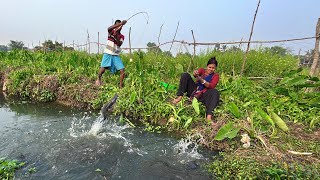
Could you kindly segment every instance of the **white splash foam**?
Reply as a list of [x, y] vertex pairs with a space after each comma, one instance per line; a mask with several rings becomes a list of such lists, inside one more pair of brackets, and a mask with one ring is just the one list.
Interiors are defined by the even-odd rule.
[[193, 160], [199, 159], [203, 159], [204, 158], [198, 151], [198, 145], [196, 141], [192, 140], [192, 138], [191, 136], [187, 136], [185, 139], [181, 139], [178, 143], [173, 146], [174, 153], [175, 152], [178, 156], [178, 158], [181, 163], [184, 163]]

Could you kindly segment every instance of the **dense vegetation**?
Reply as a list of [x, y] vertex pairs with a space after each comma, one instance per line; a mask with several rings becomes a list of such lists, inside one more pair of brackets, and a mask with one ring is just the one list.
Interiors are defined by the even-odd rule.
[[[293, 135], [297, 132], [293, 128], [297, 125], [301, 124], [303, 128], [313, 133], [319, 129], [320, 123], [320, 80], [316, 77], [309, 77], [306, 70], [298, 68], [298, 59], [288, 53], [276, 53], [271, 49], [250, 50], [243, 77], [239, 76], [244, 53], [238, 49], [231, 49], [224, 52], [212, 51], [198, 55], [193, 58], [188, 54], [178, 54], [175, 58], [169, 54], [156, 51], [142, 52], [134, 52], [133, 57], [126, 54], [121, 55], [127, 70], [124, 89], [119, 89], [119, 76], [105, 73], [103, 77], [103, 86], [99, 87], [94, 86], [102, 55], [89, 55], [83, 52], [68, 51], [52, 52], [38, 52], [22, 51], [0, 52], [0, 75], [8, 96], [39, 102], [58, 101], [73, 106], [98, 109], [115, 94], [119, 93], [119, 99], [114, 112], [127, 122], [145, 126], [146, 130], [155, 132], [168, 131], [190, 134], [200, 143], [210, 149], [231, 152], [236, 149], [254, 151], [264, 148], [266, 152], [271, 153], [277, 147], [277, 152], [274, 156], [270, 155], [270, 159], [279, 160], [275, 155], [279, 152], [284, 153], [289, 150], [319, 152], [318, 138], [308, 139], [309, 146], [297, 145], [296, 140]], [[190, 103], [185, 99], [174, 107], [170, 102], [175, 95], [181, 72], [189, 72], [198, 67], [205, 67], [208, 59], [215, 56], [219, 63], [217, 71], [220, 75], [220, 81], [217, 88], [221, 94], [221, 102], [214, 114], [214, 118], [219, 124], [219, 129], [212, 128], [205, 120], [205, 111], [203, 106], [195, 103]], [[219, 161], [215, 161], [216, 165], [209, 166], [210, 171], [219, 177], [219, 170], [222, 166]], [[243, 147], [240, 138], [245, 132], [250, 136], [249, 146]], [[261, 172], [241, 170], [236, 173], [245, 178], [252, 173], [259, 173]], [[225, 166], [235, 164], [230, 154], [225, 156]], [[276, 167], [282, 172], [286, 170], [279, 164], [275, 165], [270, 162], [268, 169]], [[240, 166], [242, 162], [248, 164], [252, 161], [237, 161], [236, 165]], [[319, 153], [312, 156], [319, 164]], [[235, 176], [223, 174], [223, 178], [230, 178]], [[196, 113], [194, 109], [200, 106], [200, 112]], [[279, 144], [279, 137], [287, 137], [287, 141], [282, 138]], [[264, 77], [256, 80], [250, 77]], [[311, 171], [315, 174], [319, 175], [319, 171]], [[257, 155], [265, 155], [260, 151]], [[295, 174], [305, 172], [301, 170]]]
[[25, 163], [14, 160], [0, 159], [0, 178], [1, 180], [8, 179], [12, 179], [14, 178], [14, 174], [15, 170], [16, 170], [23, 166]]

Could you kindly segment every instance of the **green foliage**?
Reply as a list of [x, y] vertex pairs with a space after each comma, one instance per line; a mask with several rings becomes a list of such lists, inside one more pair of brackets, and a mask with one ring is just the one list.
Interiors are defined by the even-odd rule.
[[289, 53], [287, 49], [280, 46], [275, 46], [271, 47], [270, 48], [268, 47], [264, 48], [264, 51], [267, 53], [272, 53], [270, 54], [275, 55], [284, 56]]
[[222, 140], [226, 138], [233, 139], [235, 136], [236, 138], [237, 133], [239, 132], [240, 128], [234, 127], [234, 123], [232, 122], [230, 122], [220, 128], [217, 133], [214, 139], [217, 140]]
[[320, 179], [320, 164], [301, 164], [291, 163], [293, 164], [279, 163], [257, 162], [257, 161], [249, 157], [246, 158], [234, 156], [227, 156], [220, 152], [220, 157], [216, 157], [214, 162], [208, 165], [207, 166], [208, 170], [212, 175], [214, 177], [218, 179], [280, 179]]
[[235, 104], [236, 103], [232, 102], [228, 105], [227, 106], [228, 110], [237, 118], [240, 118], [241, 116], [241, 114], [238, 108]]
[[271, 116], [277, 126], [284, 131], [287, 132], [289, 131], [289, 129], [286, 124], [278, 115], [273, 112], [271, 112]]
[[196, 113], [196, 114], [200, 114], [199, 104], [197, 99], [195, 98], [193, 98], [192, 103], [192, 105]]
[[14, 174], [16, 170], [22, 167], [25, 163], [23, 162], [19, 162], [15, 160], [7, 160], [3, 158], [0, 158], [0, 179], [14, 179]]
[[[102, 55], [92, 55], [82, 52], [46, 52], [13, 51], [0, 53], [0, 71], [5, 72], [8, 68], [10, 81], [8, 85], [9, 91], [18, 96], [44, 102], [53, 101], [57, 98], [57, 91], [42, 85], [47, 75], [58, 78], [58, 86], [68, 92], [72, 90], [68, 95], [79, 102], [83, 101], [89, 103], [95, 108], [99, 108], [116, 93], [120, 91], [118, 104], [115, 108], [115, 114], [123, 114], [135, 123], [139, 123], [152, 125], [165, 124], [166, 128], [178, 129], [190, 127], [195, 122], [202, 122], [205, 115], [205, 109], [200, 102], [199, 111], [194, 112], [193, 106], [180, 104], [172, 106], [168, 103], [175, 95], [181, 73], [188, 71], [192, 72], [193, 68], [189, 67], [191, 58], [182, 54], [172, 57], [162, 53], [135, 51], [132, 58], [127, 54], [121, 55], [126, 67], [126, 76], [123, 89], [119, 91], [119, 75], [109, 75], [108, 71], [104, 74], [103, 79], [105, 86], [100, 87], [97, 98], [85, 99], [81, 96], [81, 92], [90, 88], [96, 79]], [[319, 126], [320, 93], [316, 91], [305, 91], [306, 87], [315, 89], [319, 87], [319, 79], [310, 77], [300, 70], [287, 71], [296, 67], [297, 59], [287, 53], [283, 56], [273, 55], [262, 50], [250, 51], [248, 58], [249, 63], [244, 76], [267, 76], [265, 80], [254, 81], [247, 78], [237, 76], [242, 64], [243, 51], [227, 51], [226, 52], [214, 51], [196, 56], [194, 60], [194, 68], [205, 67], [207, 62], [210, 57], [216, 56], [219, 62], [218, 71], [220, 78], [217, 88], [220, 92], [222, 102], [215, 112], [217, 118], [232, 114], [236, 122], [251, 116], [253, 131], [269, 131], [274, 125], [264, 120], [265, 116], [261, 116], [256, 109], [273, 111], [285, 122], [290, 121], [304, 123], [314, 128]], [[166, 123], [171, 116], [176, 120], [172, 123]], [[280, 82], [272, 77], [284, 77]], [[83, 85], [82, 82], [84, 78], [88, 80]]]
[[[148, 49], [149, 47], [148, 52], [155, 53], [162, 53], [162, 50], [159, 48], [161, 47], [159, 47], [153, 42], [148, 42], [147, 45]], [[169, 55], [168, 51], [166, 54], [170, 56], [171, 54], [172, 56], [171, 52]]]

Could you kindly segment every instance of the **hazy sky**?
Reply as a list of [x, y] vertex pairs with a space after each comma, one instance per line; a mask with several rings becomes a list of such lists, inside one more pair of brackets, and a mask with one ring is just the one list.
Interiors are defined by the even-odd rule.
[[[131, 27], [131, 39], [133, 47], [145, 47], [148, 42], [157, 42], [161, 25], [163, 25], [160, 42], [172, 41], [178, 21], [180, 22], [179, 28], [176, 39], [192, 42], [191, 30], [194, 30], [196, 42], [220, 42], [248, 40], [251, 26], [258, 0], [183, 0], [163, 0], [159, 1], [149, 0], [127, 0], [117, 1], [95, 0], [0, 0], [0, 45], [6, 45], [12, 40], [23, 41], [25, 45], [30, 47], [38, 45], [39, 41], [50, 40], [71, 44], [73, 41], [78, 44], [85, 44], [87, 37], [87, 29], [89, 33], [91, 41], [96, 41], [100, 31], [100, 43], [106, 43], [107, 34], [106, 29], [117, 19], [127, 19], [132, 15], [141, 11], [147, 12], [149, 16], [149, 24], [146, 23], [146, 16], [141, 14], [134, 17], [124, 26], [122, 32], [126, 37], [123, 47], [128, 47], [128, 37], [129, 27]], [[315, 36], [315, 27], [320, 14], [320, 0], [262, 0], [257, 17], [252, 40], [276, 40]], [[311, 40], [276, 44], [296, 50], [300, 49], [305, 51], [314, 47], [315, 39]], [[179, 48], [178, 43], [175, 48]]]

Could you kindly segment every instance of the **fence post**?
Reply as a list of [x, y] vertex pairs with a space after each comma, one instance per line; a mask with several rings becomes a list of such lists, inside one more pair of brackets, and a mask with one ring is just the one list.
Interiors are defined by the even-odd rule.
[[178, 30], [179, 24], [179, 20], [178, 22], [174, 36], [170, 47], [169, 50], [170, 53], [172, 48], [172, 47], [175, 40], [176, 35]]
[[129, 51], [130, 61], [132, 61], [132, 57], [131, 44], [131, 26], [129, 29]]
[[87, 28], [87, 37], [88, 43], [87, 41], [88, 45], [88, 52], [90, 55], [90, 38], [89, 33]]
[[318, 18], [318, 21], [316, 27], [316, 40], [314, 52], [314, 57], [312, 65], [310, 71], [309, 75], [312, 76], [313, 76], [317, 75], [318, 71], [319, 55], [319, 43], [320, 27], [320, 18]]
[[258, 3], [255, 13], [253, 21], [251, 28], [251, 30], [248, 43], [246, 51], [243, 62], [240, 75], [242, 76], [242, 75], [244, 71], [246, 61], [247, 55], [249, 51], [251, 38], [253, 33], [253, 30], [254, 26], [257, 13], [259, 8], [260, 2], [260, 0], [258, 2]]
[[188, 73], [190, 69], [190, 65], [193, 69], [194, 67], [194, 61], [196, 50], [196, 43], [194, 35], [193, 30], [191, 30], [193, 38], [193, 55], [191, 59], [190, 63], [188, 67], [187, 71]]
[[98, 49], [97, 53], [99, 54], [100, 46], [99, 35], [99, 31], [98, 34]]

